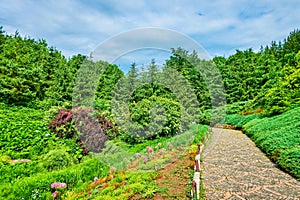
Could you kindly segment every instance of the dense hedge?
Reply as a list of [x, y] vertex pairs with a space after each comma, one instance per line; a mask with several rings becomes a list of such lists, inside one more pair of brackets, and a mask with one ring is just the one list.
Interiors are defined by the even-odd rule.
[[267, 118], [263, 118], [258, 115], [243, 116], [233, 115], [229, 115], [227, 118], [226, 123], [234, 124], [238, 126], [243, 128], [244, 132], [249, 136], [262, 151], [282, 168], [298, 179], [300, 179], [300, 108], [296, 108], [277, 116]]

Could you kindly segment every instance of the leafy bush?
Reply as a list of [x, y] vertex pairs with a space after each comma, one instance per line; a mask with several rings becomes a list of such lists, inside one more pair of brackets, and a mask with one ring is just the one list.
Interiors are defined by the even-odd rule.
[[231, 104], [227, 104], [226, 107], [226, 113], [229, 115], [234, 114], [238, 114], [246, 108], [251, 102], [249, 101], [243, 101], [239, 102], [236, 102]]
[[[159, 97], [150, 97], [152, 98], [142, 100], [138, 102], [131, 103], [130, 106], [131, 116], [132, 120], [136, 123], [134, 126], [148, 126], [153, 121], [152, 117], [150, 113], [151, 108], [154, 108], [156, 116], [155, 116], [157, 120], [149, 126], [149, 132], [143, 132], [139, 135], [135, 135], [137, 134], [132, 132], [128, 133], [133, 137], [133, 142], [139, 142], [138, 139], [150, 139], [154, 139], [158, 137], [169, 137], [174, 135], [180, 131], [182, 125], [180, 120], [181, 114], [181, 107], [179, 103], [173, 100]], [[155, 130], [162, 125], [161, 129]], [[143, 135], [148, 133], [154, 135]]]
[[47, 154], [43, 156], [42, 161], [42, 166], [48, 171], [59, 170], [72, 165], [75, 161], [73, 157], [64, 149], [55, 149], [57, 150], [52, 150], [47, 153]]
[[77, 132], [73, 122], [72, 124], [72, 121], [73, 115], [71, 111], [68, 111], [64, 109], [60, 109], [56, 116], [55, 117], [50, 123], [48, 127], [52, 131], [60, 138], [76, 138], [77, 136]]
[[1, 132], [0, 137], [0, 154], [7, 155], [14, 159], [32, 159], [36, 156], [49, 152], [48, 145], [56, 141], [56, 137], [50, 133], [47, 127], [47, 123], [44, 119], [44, 111], [27, 108], [19, 106], [9, 106], [4, 104], [0, 104], [0, 128]]
[[108, 138], [101, 125], [97, 117], [95, 112], [93, 112], [93, 110], [89, 108], [85, 108], [77, 107], [72, 110], [73, 115], [74, 113], [74, 117], [73, 119], [76, 125], [76, 127], [79, 132], [80, 139], [83, 144], [85, 149], [92, 152], [97, 152], [97, 153], [101, 152], [104, 147], [105, 147], [105, 143], [108, 139]]
[[0, 162], [0, 172], [1, 176], [0, 177], [0, 181], [2, 184], [7, 183], [12, 183], [26, 177], [28, 177], [39, 172], [43, 171], [44, 170], [40, 167], [39, 166], [37, 161], [32, 161], [28, 163], [19, 163], [11, 164], [7, 161], [5, 162]]
[[65, 139], [74, 139], [81, 147], [83, 151], [83, 155], [87, 155], [88, 151], [99, 152], [105, 147], [105, 143], [108, 138], [115, 138], [119, 133], [117, 129], [111, 121], [103, 115], [100, 118], [91, 108], [76, 107], [71, 110], [60, 109], [53, 120], [49, 123], [49, 129], [53, 131], [58, 137]]

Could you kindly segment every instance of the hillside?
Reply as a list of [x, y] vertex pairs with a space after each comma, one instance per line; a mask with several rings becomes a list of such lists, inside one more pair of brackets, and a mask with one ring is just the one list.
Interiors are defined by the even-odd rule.
[[[237, 50], [235, 54], [228, 57], [215, 57], [212, 61], [202, 60], [194, 53], [180, 48], [174, 49], [162, 69], [159, 69], [154, 59], [142, 71], [133, 63], [128, 73], [124, 74], [117, 66], [103, 61], [93, 62], [85, 55], [78, 55], [66, 59], [59, 50], [48, 46], [45, 40], [35, 40], [27, 37], [23, 39], [19, 34], [7, 35], [1, 27], [0, 32], [0, 150], [0, 197], [7, 199], [86, 199], [129, 199], [137, 195], [143, 198], [151, 198], [163, 195], [167, 188], [158, 187], [166, 184], [152, 180], [160, 179], [160, 168], [194, 152], [211, 125], [224, 122], [238, 126], [252, 139], [261, 150], [284, 170], [298, 179], [300, 178], [300, 128], [299, 124], [300, 90], [300, 30], [295, 30], [281, 42], [271, 42], [270, 46], [262, 47], [260, 51], [254, 52], [251, 48], [244, 51]], [[222, 102], [222, 95], [226, 95], [226, 119], [212, 119], [214, 106], [214, 102]], [[192, 160], [184, 166], [175, 167], [176, 172], [184, 168], [185, 173], [191, 173], [194, 166]], [[179, 195], [188, 196], [190, 185], [185, 177], [186, 194]], [[198, 72], [202, 72], [214, 78], [210, 80]], [[169, 199], [175, 198], [168, 191]], [[219, 74], [213, 71], [214, 67], [219, 70]], [[213, 87], [214, 95], [209, 91]], [[224, 87], [226, 94], [222, 93]]]

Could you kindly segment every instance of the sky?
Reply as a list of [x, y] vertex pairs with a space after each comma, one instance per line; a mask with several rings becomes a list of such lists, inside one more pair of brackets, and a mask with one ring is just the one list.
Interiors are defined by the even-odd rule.
[[[118, 0], [100, 0], [96, 1], [90, 0], [62, 0], [58, 1], [50, 0], [0, 0], [0, 24], [7, 34], [14, 34], [16, 30], [23, 36], [28, 36], [35, 39], [45, 39], [49, 46], [53, 46], [67, 57], [78, 54], [89, 55], [107, 41], [114, 43], [112, 39], [117, 39], [125, 33], [137, 33], [129, 31], [151, 28], [158, 30], [167, 30], [170, 34], [169, 47], [177, 48], [175, 40], [180, 39], [172, 37], [175, 32], [196, 43], [203, 48], [204, 52], [211, 57], [232, 55], [237, 49], [244, 50], [250, 48], [254, 50], [259, 50], [261, 46], [269, 45], [273, 41], [282, 41], [291, 31], [300, 27], [300, 5], [299, 0], [263, 0], [259, 1], [249, 0], [174, 0], [170, 1], [164, 0], [130, 0], [126, 1]], [[161, 64], [170, 54], [170, 49], [155, 49], [148, 48], [132, 50], [115, 58], [113, 62], [122, 65], [134, 62], [138, 64], [144, 64], [154, 58]], [[134, 40], [135, 34], [127, 34], [130, 38], [125, 38], [121, 45], [130, 45]], [[139, 36], [148, 41], [146, 30]], [[151, 40], [155, 38], [159, 40], [160, 35], [153, 34]], [[117, 45], [113, 45], [114, 50], [121, 47]], [[113, 51], [112, 47], [105, 52]], [[138, 46], [145, 44], [141, 42]]]

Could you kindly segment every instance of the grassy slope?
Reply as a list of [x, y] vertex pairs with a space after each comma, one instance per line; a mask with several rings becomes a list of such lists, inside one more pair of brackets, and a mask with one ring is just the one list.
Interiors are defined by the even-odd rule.
[[298, 179], [300, 179], [300, 108], [296, 108], [277, 116], [267, 118], [263, 118], [258, 115], [247, 116], [231, 115], [227, 117], [225, 123], [232, 124], [236, 125], [242, 128], [247, 135], [251, 138], [262, 151], [282, 168]]
[[[0, 104], [0, 169], [0, 199], [40, 199], [52, 199], [51, 195], [55, 190], [50, 188], [51, 183], [56, 182], [65, 182], [67, 187], [62, 194], [64, 199], [83, 199], [87, 197], [96, 198], [103, 196], [112, 199], [124, 199], [123, 196], [132, 196], [135, 194], [141, 194], [150, 197], [161, 190], [154, 185], [144, 185], [147, 181], [155, 179], [155, 172], [129, 172], [125, 175], [121, 171], [114, 174], [108, 174], [109, 167], [103, 164], [99, 159], [91, 158], [85, 158], [84, 162], [48, 172], [41, 164], [43, 163], [42, 156], [46, 154], [51, 150], [59, 148], [66, 148], [71, 156], [76, 156], [76, 143], [71, 140], [61, 140], [48, 130], [48, 124], [49, 120], [45, 111], [15, 106], [9, 106], [4, 104]], [[189, 134], [184, 134], [171, 138], [162, 138], [133, 146], [125, 143], [119, 142], [120, 147], [129, 150], [130, 154], [140, 153], [147, 156], [146, 146], [151, 146], [157, 155], [160, 148], [164, 150], [163, 157], [168, 158], [168, 154], [174, 154], [173, 150], [176, 152], [176, 147], [185, 146], [188, 141], [192, 141], [196, 144], [200, 142], [208, 128], [207, 126], [197, 125], [193, 125], [189, 131]], [[152, 168], [163, 161], [160, 156], [158, 159], [149, 160], [145, 165], [141, 163], [140, 168]], [[24, 163], [10, 164], [8, 161], [12, 159], [25, 159], [31, 159], [31, 163]], [[94, 177], [98, 177], [100, 182], [93, 182]], [[174, 148], [168, 153], [171, 144]], [[108, 181], [113, 176], [114, 181]], [[106, 181], [102, 183], [105, 178]]]

